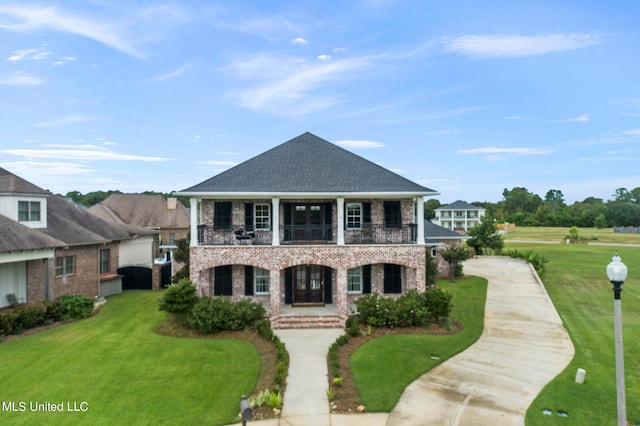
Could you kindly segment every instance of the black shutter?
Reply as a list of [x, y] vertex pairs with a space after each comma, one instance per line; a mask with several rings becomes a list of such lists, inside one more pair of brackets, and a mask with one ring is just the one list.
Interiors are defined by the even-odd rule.
[[254, 204], [252, 203], [245, 203], [245, 231], [253, 231], [254, 229], [254, 215], [253, 217], [254, 209]]
[[333, 216], [332, 207], [332, 203], [325, 203], [324, 206], [325, 211], [324, 212], [325, 217], [324, 219], [326, 227], [326, 231], [325, 240], [329, 241], [332, 240], [333, 235], [332, 232], [332, 222]]
[[291, 241], [292, 237], [291, 227], [292, 223], [292, 203], [283, 203], [284, 223], [284, 241]]
[[232, 266], [228, 265], [226, 266], [222, 266], [214, 268], [214, 296], [232, 296]]
[[332, 304], [332, 269], [328, 267], [323, 267], [324, 291], [324, 304]]
[[245, 266], [245, 295], [248, 296], [253, 296], [254, 294], [254, 268], [250, 266]]
[[369, 202], [364, 202], [363, 204], [362, 202], [363, 214], [363, 222], [366, 223], [371, 223], [371, 203]]
[[362, 267], [363, 281], [363, 294], [370, 294], [371, 292], [371, 265], [365, 265]]
[[402, 292], [401, 285], [401, 266], [394, 264], [384, 264], [384, 293], [389, 293], [398, 294]]
[[294, 268], [292, 267], [285, 270], [285, 304], [289, 305], [292, 304], [293, 294], [293, 278]]
[[231, 230], [232, 226], [232, 202], [215, 202], [214, 207], [214, 229], [219, 230]]
[[401, 207], [399, 201], [384, 201], [384, 224], [386, 229], [401, 229]]

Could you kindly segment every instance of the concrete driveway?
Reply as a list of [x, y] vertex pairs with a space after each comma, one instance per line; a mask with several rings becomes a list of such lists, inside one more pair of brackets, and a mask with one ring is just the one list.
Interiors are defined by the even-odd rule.
[[524, 425], [524, 417], [527, 409], [543, 387], [566, 367], [574, 355], [573, 345], [544, 287], [531, 266], [523, 261], [500, 256], [467, 260], [464, 265], [465, 274], [481, 276], [489, 279], [485, 315], [485, 326], [482, 336], [474, 345], [430, 371], [407, 387], [388, 419], [388, 426], [403, 425]]

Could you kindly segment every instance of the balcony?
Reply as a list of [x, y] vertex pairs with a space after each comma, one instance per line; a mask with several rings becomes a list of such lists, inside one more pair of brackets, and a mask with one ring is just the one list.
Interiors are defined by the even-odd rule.
[[[344, 235], [345, 244], [411, 244], [416, 243], [417, 235], [417, 224], [404, 224], [396, 228], [388, 228], [383, 225], [366, 225], [359, 229], [351, 229], [345, 230]], [[227, 230], [214, 229], [212, 225], [198, 225], [198, 245], [212, 245], [216, 246], [235, 245], [272, 245], [272, 231], [248, 231], [242, 227], [237, 227]], [[332, 225], [282, 225], [279, 229], [279, 241], [281, 245], [308, 245], [312, 244], [337, 245], [337, 240], [333, 234], [336, 227]]]

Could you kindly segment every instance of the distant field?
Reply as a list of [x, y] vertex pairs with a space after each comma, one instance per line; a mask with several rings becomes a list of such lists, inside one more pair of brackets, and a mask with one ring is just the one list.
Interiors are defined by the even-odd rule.
[[[525, 227], [517, 226], [514, 232], [502, 235], [506, 241], [515, 239], [528, 240], [555, 241], [559, 242], [564, 241], [569, 232], [569, 227]], [[578, 228], [580, 237], [588, 241], [608, 243], [636, 243], [640, 244], [640, 234], [630, 234], [614, 233], [612, 228], [596, 229], [598, 228]]]

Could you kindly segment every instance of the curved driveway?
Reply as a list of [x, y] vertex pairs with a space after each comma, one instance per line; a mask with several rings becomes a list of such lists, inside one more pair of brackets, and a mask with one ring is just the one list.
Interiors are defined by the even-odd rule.
[[466, 261], [463, 268], [466, 274], [485, 277], [489, 280], [485, 312], [485, 324], [483, 334], [474, 345], [425, 374], [407, 387], [388, 419], [387, 426], [403, 425], [523, 425], [526, 411], [541, 389], [567, 366], [574, 354], [573, 345], [544, 287], [531, 266], [523, 261], [501, 256], [490, 256]]

